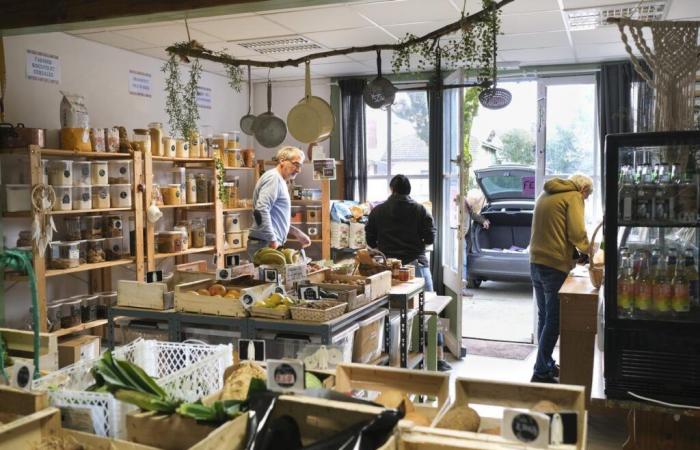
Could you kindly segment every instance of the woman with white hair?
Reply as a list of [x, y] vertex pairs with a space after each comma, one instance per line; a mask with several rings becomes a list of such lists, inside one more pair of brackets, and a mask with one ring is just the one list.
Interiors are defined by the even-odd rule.
[[538, 309], [538, 352], [531, 382], [558, 383], [559, 369], [551, 355], [559, 335], [559, 303], [558, 292], [566, 279], [570, 270], [575, 266], [575, 249], [584, 254], [588, 252], [589, 243], [584, 222], [584, 201], [593, 193], [593, 180], [584, 174], [574, 174], [567, 179], [555, 178], [547, 181], [544, 186], [544, 192], [537, 198], [533, 218], [530, 245], [530, 261], [531, 273]]

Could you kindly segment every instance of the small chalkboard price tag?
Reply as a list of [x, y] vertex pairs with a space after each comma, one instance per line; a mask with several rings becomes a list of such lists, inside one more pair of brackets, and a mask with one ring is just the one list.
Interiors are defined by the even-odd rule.
[[302, 300], [320, 300], [320, 295], [319, 286], [307, 285], [303, 285], [298, 287], [298, 298]]
[[225, 267], [231, 267], [240, 265], [240, 255], [236, 254], [232, 255], [226, 255], [225, 258]]
[[246, 360], [257, 361], [265, 361], [265, 340], [258, 340], [240, 339], [238, 342], [238, 351], [240, 361]]
[[158, 271], [153, 271], [147, 272], [146, 277], [146, 282], [148, 283], [161, 282], [163, 281], [163, 272], [160, 270], [156, 270]]
[[260, 279], [265, 282], [270, 283], [274, 283], [279, 284], [280, 278], [279, 272], [276, 269], [262, 268], [260, 270]]
[[286, 359], [284, 360], [267, 360], [267, 386], [269, 390], [280, 392], [287, 392], [294, 391], [299, 392], [304, 390], [305, 386], [304, 364], [301, 360]]
[[550, 418], [546, 414], [535, 412], [526, 412], [509, 409], [504, 410], [502, 433], [502, 437], [511, 440], [522, 442], [533, 448], [548, 448], [550, 440]]

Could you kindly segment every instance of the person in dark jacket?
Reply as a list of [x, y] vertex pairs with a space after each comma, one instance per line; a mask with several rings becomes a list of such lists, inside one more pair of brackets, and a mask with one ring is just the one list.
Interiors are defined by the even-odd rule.
[[373, 209], [370, 214], [365, 230], [367, 243], [370, 247], [379, 249], [386, 257], [400, 259], [404, 265], [410, 264], [416, 266], [416, 275], [425, 278], [425, 291], [433, 291], [432, 277], [428, 260], [425, 254], [427, 245], [432, 245], [435, 239], [436, 231], [433, 219], [424, 206], [418, 203], [410, 197], [411, 185], [407, 177], [403, 175], [396, 175], [390, 182], [390, 188], [392, 193], [387, 200]]

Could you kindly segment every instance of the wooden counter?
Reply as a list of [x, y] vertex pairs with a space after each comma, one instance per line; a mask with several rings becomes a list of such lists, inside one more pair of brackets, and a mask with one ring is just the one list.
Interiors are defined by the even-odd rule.
[[560, 383], [565, 384], [571, 384], [585, 386], [587, 402], [590, 400], [591, 382], [593, 371], [594, 352], [597, 323], [598, 289], [593, 286], [587, 276], [569, 276], [559, 292], [560, 308]]

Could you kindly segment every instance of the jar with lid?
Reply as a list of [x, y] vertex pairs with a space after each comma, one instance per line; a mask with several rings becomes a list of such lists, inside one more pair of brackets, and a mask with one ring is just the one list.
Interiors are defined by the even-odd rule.
[[67, 299], [62, 303], [61, 310], [61, 328], [70, 328], [82, 324], [82, 311], [81, 313], [82, 296], [75, 296]]
[[187, 250], [190, 246], [191, 238], [190, 225], [189, 221], [184, 220], [182, 221], [178, 221], [176, 225], [173, 228], [174, 231], [178, 231], [182, 233], [182, 242], [181, 246], [183, 251]]
[[130, 184], [132, 181], [131, 174], [132, 160], [113, 160], [108, 162], [108, 180], [109, 184]]
[[179, 158], [189, 158], [189, 143], [187, 140], [183, 139], [177, 139], [176, 142], [176, 157]]
[[91, 161], [91, 177], [92, 185], [100, 185], [100, 186], [109, 184], [108, 171], [108, 161]]
[[209, 184], [205, 174], [200, 173], [196, 175], [197, 203], [209, 203]]
[[53, 332], [61, 329], [61, 319], [62, 299], [58, 299], [47, 303], [47, 311], [48, 331]]
[[92, 205], [93, 209], [106, 209], [110, 208], [110, 185], [97, 186], [93, 185], [92, 188]]
[[176, 253], [182, 251], [182, 238], [183, 234], [179, 231], [164, 231], [159, 233], [158, 234], [158, 249], [159, 253]]
[[150, 133], [148, 129], [134, 129], [133, 139], [131, 143], [134, 151], [139, 151], [145, 154], [151, 154], [151, 138]]
[[87, 263], [87, 240], [83, 239], [82, 239], [78, 241], [74, 241], [78, 246], [79, 261], [81, 265]]
[[170, 158], [175, 158], [177, 154], [177, 150], [176, 139], [169, 137], [162, 137], [163, 149], [163, 156]]
[[197, 193], [196, 180], [194, 174], [189, 173], [187, 177], [186, 182], [186, 198], [187, 204], [192, 204], [197, 203]]
[[121, 259], [124, 256], [125, 252], [123, 247], [124, 243], [123, 237], [113, 237], [111, 238], [106, 238], [104, 245], [105, 251], [105, 256], [107, 261], [112, 261]]
[[247, 167], [252, 168], [254, 167], [255, 157], [255, 153], [254, 149], [250, 148], [242, 150], [242, 157], [246, 168]]
[[72, 210], [72, 192], [73, 188], [71, 187], [54, 186], [53, 188], [55, 193], [55, 201], [53, 207], [53, 211], [68, 211]]
[[99, 238], [97, 239], [91, 239], [87, 240], [87, 259], [86, 257], [88, 263], [98, 263], [106, 261], [106, 256], [104, 248], [105, 238]]
[[110, 307], [116, 306], [117, 302], [117, 291], [105, 291], [97, 293], [99, 297], [97, 305], [96, 318], [99, 319], [107, 319], [107, 312]]
[[96, 215], [92, 216], [86, 216], [81, 219], [81, 235], [82, 239], [94, 239], [103, 237], [102, 231], [103, 229], [103, 216]]
[[205, 246], [206, 238], [206, 226], [205, 222], [201, 219], [193, 219], [191, 227], [191, 234], [192, 238], [191, 242], [193, 248], [201, 248]]
[[73, 187], [72, 200], [73, 204], [72, 205], [73, 210], [88, 210], [92, 208], [92, 201], [91, 186], [85, 186], [81, 187]]
[[228, 200], [228, 204], [229, 208], [239, 208], [239, 177], [235, 177], [230, 187]]
[[148, 128], [150, 137], [151, 147], [151, 152], [153, 156], [164, 156], [163, 140], [162, 142], [163, 135], [162, 124], [157, 122], [152, 122], [148, 124]]
[[48, 172], [49, 184], [53, 186], [73, 186], [73, 176], [72, 172], [73, 168], [73, 161], [69, 160], [50, 160], [48, 164], [49, 170]]
[[132, 200], [131, 191], [133, 187], [131, 184], [113, 184], [109, 186], [110, 190], [110, 203], [112, 208], [131, 208], [132, 204]]
[[50, 269], [65, 269], [78, 267], [80, 265], [79, 244], [75, 241], [71, 242], [55, 241], [50, 244], [50, 251], [48, 264]]
[[306, 221], [309, 223], [317, 223], [321, 222], [321, 206], [307, 206], [306, 213]]
[[213, 145], [215, 145], [217, 149], [214, 157], [217, 158], [222, 159], [224, 150], [228, 148], [228, 133], [222, 133], [218, 134], [215, 134], [213, 138]]
[[99, 301], [99, 296], [95, 294], [91, 295], [86, 295], [81, 298], [81, 321], [84, 323], [91, 322], [97, 320], [97, 312]]
[[161, 186], [160, 189], [163, 197], [163, 201], [164, 205], [177, 205], [181, 204], [180, 184], [170, 184], [165, 186]]
[[198, 132], [191, 132], [191, 138], [189, 144], [189, 158], [197, 158], [204, 157], [201, 152], [202, 152], [202, 146], [200, 136]]
[[71, 216], [69, 217], [65, 217], [64, 219], [65, 237], [67, 241], [76, 241], [81, 239], [81, 218], [78, 216]]
[[78, 187], [89, 187], [91, 184], [91, 165], [90, 161], [73, 161], [73, 186]]
[[117, 215], [112, 215], [110, 216], [106, 216], [104, 220], [104, 231], [103, 235], [108, 238], [119, 237], [123, 237], [124, 234], [123, 229], [123, 221], [121, 216]]

